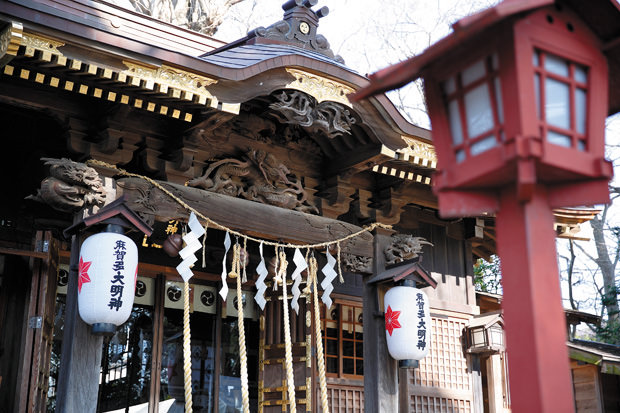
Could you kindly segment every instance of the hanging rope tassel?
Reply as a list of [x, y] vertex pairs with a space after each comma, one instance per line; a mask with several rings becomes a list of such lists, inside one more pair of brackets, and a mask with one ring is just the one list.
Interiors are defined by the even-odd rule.
[[329, 408], [326, 381], [326, 375], [324, 355], [322, 334], [321, 333], [321, 322], [319, 305], [318, 300], [317, 273], [317, 269], [318, 265], [315, 257], [311, 256], [309, 264], [309, 277], [312, 281], [315, 329], [316, 340], [317, 344], [317, 362], [319, 373], [319, 384], [321, 400], [322, 410], [325, 413], [330, 412]]
[[[241, 274], [241, 247], [237, 241], [233, 249], [233, 257], [232, 270], [229, 276], [236, 278], [237, 296], [238, 327], [239, 335], [239, 346], [241, 366], [240, 364], [241, 385], [243, 412], [245, 413], [249, 413], [249, 394], [248, 379], [247, 356], [245, 332], [244, 319], [244, 312], [242, 291], [241, 287], [242, 283]], [[245, 273], [245, 266], [243, 266], [243, 273]]]
[[289, 413], [296, 413], [296, 400], [292, 356], [292, 348], [289, 317], [287, 293], [286, 275], [286, 271], [288, 263], [286, 259], [286, 255], [284, 251], [281, 251], [279, 257], [279, 263], [280, 265], [278, 273], [282, 280], [283, 298], [283, 317], [285, 341], [285, 365], [286, 369], [288, 393], [290, 406]]
[[341, 259], [341, 253], [340, 242], [339, 242], [335, 245], [337, 245], [337, 263], [338, 269], [339, 281], [341, 284], [344, 283], [344, 280], [342, 272]]
[[[240, 370], [241, 387], [243, 411], [245, 413], [249, 413], [249, 392], [247, 366], [247, 356], [245, 332], [244, 321], [244, 316], [243, 299], [241, 286], [242, 282], [241, 277], [241, 269], [242, 265], [241, 260], [241, 247], [238, 241], [233, 247], [231, 271], [228, 276], [236, 279], [237, 312], [238, 316], [239, 345], [240, 361], [241, 361]], [[243, 272], [245, 272], [245, 267], [243, 267]]]
[[191, 337], [189, 311], [189, 283], [184, 281], [183, 293], [184, 297], [183, 318], [183, 360], [184, 382], [185, 404], [185, 413], [192, 413], [193, 409], [192, 404], [192, 394], [191, 371]]

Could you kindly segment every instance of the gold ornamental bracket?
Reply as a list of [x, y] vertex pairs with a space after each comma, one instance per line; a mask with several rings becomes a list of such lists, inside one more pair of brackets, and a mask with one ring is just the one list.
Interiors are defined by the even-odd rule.
[[286, 68], [286, 72], [293, 76], [295, 80], [285, 85], [286, 89], [294, 89], [305, 93], [316, 99], [317, 103], [325, 101], [330, 101], [343, 104], [347, 106], [352, 107], [347, 95], [353, 93], [354, 89], [344, 84], [328, 78], [315, 74], [301, 70], [292, 68]]
[[426, 185], [431, 185], [431, 179], [427, 174], [423, 174], [411, 171], [411, 167], [429, 170], [435, 170], [437, 163], [437, 158], [434, 147], [429, 143], [423, 142], [408, 136], [401, 137], [407, 146], [394, 151], [382, 145], [381, 153], [389, 160], [381, 164], [374, 165], [372, 169], [375, 172]]
[[23, 27], [21, 23], [15, 22], [10, 22], [0, 33], [0, 68], [2, 68], [12, 60], [17, 54], [23, 38]]
[[[192, 122], [191, 108], [204, 106], [233, 114], [239, 114], [240, 104], [222, 103], [206, 87], [217, 83], [216, 79], [163, 64], [159, 66], [148, 66], [140, 63], [123, 61], [123, 68], [113, 67], [66, 56], [60, 49], [66, 43], [36, 34], [23, 32], [20, 24], [13, 23], [2, 32], [0, 46], [0, 73], [59, 89], [130, 106], [188, 122]], [[21, 56], [32, 59], [37, 63], [33, 66], [23, 67], [8, 64], [12, 57]]]

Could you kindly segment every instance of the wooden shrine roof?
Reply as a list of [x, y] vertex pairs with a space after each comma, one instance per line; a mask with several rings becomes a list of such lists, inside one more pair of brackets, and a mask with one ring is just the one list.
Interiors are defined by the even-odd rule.
[[[22, 26], [14, 31], [11, 40], [16, 48], [16, 63], [24, 63], [15, 70], [5, 67], [4, 74], [48, 86], [62, 88], [66, 81], [73, 86], [64, 90], [133, 107], [195, 123], [202, 119], [196, 116], [202, 111], [215, 109], [237, 114], [240, 104], [282, 89], [297, 89], [316, 98], [330, 89], [337, 89], [326, 99], [344, 102], [360, 116], [366, 129], [380, 146], [395, 150], [406, 147], [403, 137], [429, 143], [430, 132], [408, 122], [384, 95], [377, 97], [373, 102], [349, 103], [347, 95], [368, 84], [368, 79], [348, 68], [337, 59], [296, 45], [277, 42], [269, 38], [263, 39], [260, 45], [256, 39], [227, 45], [209, 37], [173, 26], [101, 1], [77, 0], [9, 0], [0, 3], [0, 22]], [[302, 86], [298, 76], [300, 72], [311, 83]]]
[[356, 74], [358, 73], [342, 63], [320, 53], [310, 50], [306, 50], [294, 45], [278, 44], [245, 44], [234, 48], [224, 49], [220, 51], [216, 50], [201, 57], [202, 60], [222, 67], [238, 69], [246, 68], [267, 61], [276, 57], [289, 56], [302, 56], [322, 62], [337, 66], [343, 69]]

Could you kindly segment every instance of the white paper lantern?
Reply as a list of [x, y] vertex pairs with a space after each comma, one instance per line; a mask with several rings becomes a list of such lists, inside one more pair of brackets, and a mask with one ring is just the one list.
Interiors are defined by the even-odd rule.
[[133, 306], [138, 263], [138, 256], [137, 247], [133, 241], [125, 235], [109, 232], [104, 232], [92, 236], [85, 240], [81, 248], [78, 275], [78, 305], [80, 315], [84, 322], [93, 325], [93, 333], [105, 334], [114, 333], [115, 327], [124, 323], [129, 318]]
[[398, 286], [390, 289], [386, 294], [384, 299], [386, 336], [388, 348], [391, 357], [397, 360], [420, 360], [428, 354], [430, 342], [431, 324], [428, 297], [423, 291], [412, 287]]

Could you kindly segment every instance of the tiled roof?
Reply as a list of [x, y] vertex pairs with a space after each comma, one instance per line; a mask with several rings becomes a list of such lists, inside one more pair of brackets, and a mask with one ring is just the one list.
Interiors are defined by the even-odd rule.
[[275, 44], [250, 44], [236, 47], [200, 57], [203, 61], [226, 68], [240, 69], [252, 66], [273, 58], [290, 55], [295, 55], [304, 56], [316, 60], [334, 65], [353, 73], [357, 74], [357, 72], [341, 63], [323, 54], [291, 45]]

